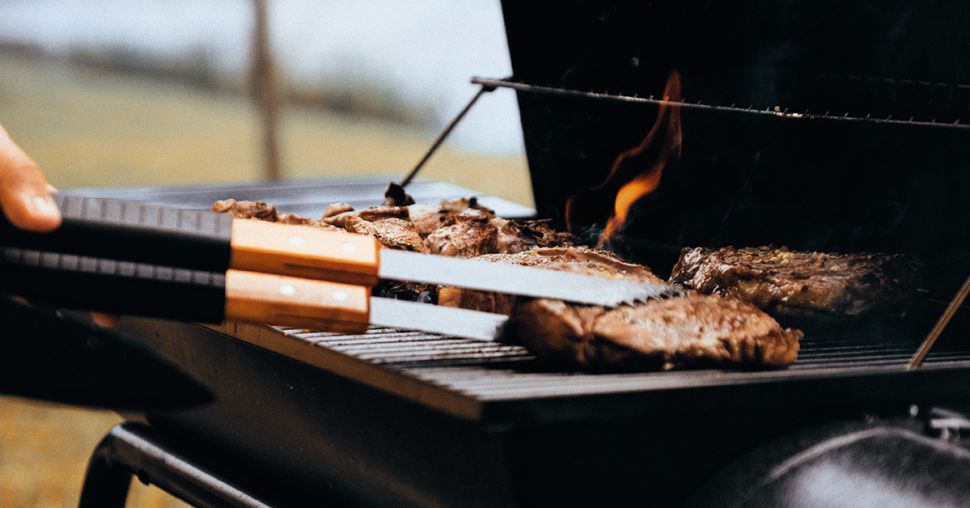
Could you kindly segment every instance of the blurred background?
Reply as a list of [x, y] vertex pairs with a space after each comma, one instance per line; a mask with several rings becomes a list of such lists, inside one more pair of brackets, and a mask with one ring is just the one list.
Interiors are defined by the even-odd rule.
[[[295, 178], [382, 174], [397, 180], [417, 162], [441, 128], [478, 89], [467, 82], [474, 75], [501, 77], [511, 74], [499, 2], [492, 0], [412, 0], [403, 3], [369, 0], [0, 0], [0, 123], [41, 166], [56, 187], [167, 185], [253, 181], [274, 177]], [[0, 397], [0, 507], [75, 506], [87, 458], [102, 435], [121, 418], [113, 413], [72, 408]], [[485, 96], [423, 171], [422, 178], [448, 181], [525, 205], [533, 205], [514, 94], [501, 90]], [[180, 506], [163, 493], [135, 485], [128, 506]]]

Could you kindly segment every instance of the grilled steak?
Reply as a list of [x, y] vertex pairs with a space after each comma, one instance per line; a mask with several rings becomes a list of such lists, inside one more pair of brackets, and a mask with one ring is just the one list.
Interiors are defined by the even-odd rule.
[[425, 242], [431, 253], [448, 256], [465, 257], [470, 257], [497, 252], [498, 229], [491, 222], [492, 218], [486, 214], [480, 212], [475, 214], [459, 214], [451, 216], [443, 225], [435, 230], [426, 237]]
[[[581, 247], [562, 247], [560, 248], [537, 248], [529, 251], [512, 254], [494, 254], [479, 256], [477, 259], [493, 262], [502, 262], [526, 266], [534, 266], [556, 270], [571, 271], [584, 274], [612, 278], [624, 278], [641, 282], [664, 283], [645, 266], [624, 262], [609, 252]], [[515, 298], [509, 295], [477, 291], [460, 288], [444, 287], [438, 290], [438, 303], [442, 305], [509, 314], [514, 306]]]
[[385, 247], [393, 249], [421, 252], [428, 252], [427, 248], [411, 222], [402, 219], [394, 218], [380, 219], [371, 221], [358, 217], [350, 217], [345, 223], [345, 229], [351, 232], [373, 236]]
[[259, 220], [297, 225], [308, 225], [330, 229], [337, 229], [325, 223], [317, 220], [309, 219], [290, 214], [280, 213], [273, 205], [260, 201], [238, 201], [234, 199], [215, 201], [212, 207], [213, 212], [229, 213], [235, 218]]
[[516, 309], [509, 322], [506, 332], [511, 339], [544, 357], [562, 364], [594, 369], [614, 370], [633, 369], [670, 369], [679, 367], [729, 365], [748, 366], [782, 366], [794, 363], [799, 349], [800, 331], [782, 328], [775, 320], [750, 304], [716, 296], [694, 294], [684, 297], [652, 301], [641, 305], [612, 309], [572, 305], [556, 300], [532, 300]]
[[[750, 304], [715, 296], [693, 295], [614, 309], [570, 304], [560, 301], [543, 299], [518, 301], [507, 295], [452, 288], [440, 288], [438, 294], [438, 304], [512, 314], [504, 335], [508, 340], [523, 345], [540, 356], [568, 366], [595, 369], [665, 369], [697, 365], [781, 366], [795, 362], [801, 331], [782, 328], [774, 319]], [[620, 260], [610, 253], [586, 248], [542, 248], [512, 255], [502, 254], [484, 255], [477, 259], [554, 269], [610, 278], [619, 278], [663, 284], [648, 268]]]
[[714, 249], [699, 247], [684, 249], [672, 272], [671, 281], [702, 293], [726, 296], [749, 302], [769, 312], [785, 316], [825, 315], [853, 316], [869, 312], [899, 310], [920, 286], [919, 265], [908, 256], [867, 253], [847, 254], [831, 254], [816, 252], [796, 252], [783, 247], [726, 248]]

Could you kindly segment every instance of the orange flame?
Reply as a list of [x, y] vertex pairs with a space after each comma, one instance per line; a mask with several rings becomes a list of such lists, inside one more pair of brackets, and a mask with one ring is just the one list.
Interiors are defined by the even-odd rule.
[[607, 179], [600, 187], [604, 187], [616, 176], [624, 161], [640, 155], [657, 142], [657, 138], [663, 133], [655, 160], [649, 165], [647, 169], [622, 186], [617, 193], [614, 202], [614, 211], [596, 245], [601, 248], [607, 247], [613, 237], [626, 223], [631, 208], [638, 200], [651, 193], [659, 186], [663, 173], [671, 154], [681, 155], [682, 133], [680, 107], [675, 103], [681, 101], [681, 82], [679, 72], [673, 71], [667, 81], [664, 92], [665, 103], [660, 105], [655, 123], [640, 144], [620, 154], [614, 162]]

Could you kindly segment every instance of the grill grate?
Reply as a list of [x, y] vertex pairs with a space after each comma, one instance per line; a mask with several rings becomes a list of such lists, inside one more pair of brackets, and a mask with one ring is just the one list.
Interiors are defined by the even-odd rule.
[[[287, 357], [460, 418], [498, 424], [517, 421], [559, 421], [570, 418], [641, 412], [650, 407], [662, 412], [679, 403], [694, 412], [702, 405], [704, 393], [718, 393], [707, 404], [759, 403], [770, 404], [846, 401], [861, 404], [880, 394], [910, 401], [926, 395], [943, 396], [970, 382], [970, 345], [962, 341], [942, 341], [917, 372], [906, 372], [906, 365], [931, 323], [921, 332], [908, 333], [888, 324], [878, 324], [878, 328], [843, 330], [838, 334], [817, 334], [803, 339], [798, 363], [786, 369], [757, 371], [717, 370], [600, 374], [546, 370], [522, 347], [375, 327], [364, 334], [350, 335], [232, 323], [212, 327], [220, 332]], [[202, 209], [221, 198], [261, 199], [276, 203], [285, 212], [317, 216], [329, 202], [344, 201], [371, 205], [381, 202], [387, 181], [381, 178], [178, 188], [108, 189], [77, 191], [83, 194]], [[442, 198], [473, 195], [468, 190], [447, 184], [417, 181], [407, 188], [419, 201], [432, 202]], [[502, 216], [530, 216], [532, 211], [495, 198], [480, 198]], [[696, 390], [689, 397], [682, 396], [687, 389]]]
[[[597, 373], [548, 370], [523, 347], [384, 328], [373, 328], [366, 333], [353, 335], [315, 332], [299, 329], [228, 325], [231, 329], [221, 331], [260, 346], [455, 415], [475, 419], [481, 419], [484, 404], [651, 392], [655, 393], [692, 388], [714, 388], [812, 379], [829, 380], [854, 374], [866, 376], [883, 373], [904, 374], [909, 359], [919, 344], [919, 340], [888, 339], [882, 335], [872, 337], [821, 335], [803, 339], [798, 361], [788, 368], [756, 371], [704, 369], [663, 372]], [[970, 368], [970, 346], [950, 347], [932, 351], [924, 364], [923, 372], [944, 368]]]

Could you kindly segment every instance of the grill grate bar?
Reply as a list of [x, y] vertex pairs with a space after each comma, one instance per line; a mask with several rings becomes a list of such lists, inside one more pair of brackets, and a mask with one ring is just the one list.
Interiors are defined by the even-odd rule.
[[[410, 377], [484, 400], [612, 392], [642, 389], [646, 383], [653, 388], [675, 388], [696, 383], [703, 384], [721, 380], [775, 378], [788, 372], [792, 375], [806, 375], [831, 371], [860, 372], [870, 369], [903, 369], [917, 346], [917, 341], [868, 336], [832, 335], [809, 337], [803, 340], [798, 362], [786, 369], [755, 371], [708, 369], [685, 370], [674, 372], [601, 373], [546, 371], [529, 351], [517, 345], [480, 341], [388, 328], [373, 327], [363, 334], [347, 335], [298, 329], [280, 329], [285, 333], [303, 340], [316, 347], [325, 348], [373, 364], [396, 370]], [[926, 362], [935, 368], [970, 363], [970, 349], [949, 348], [931, 352]]]

